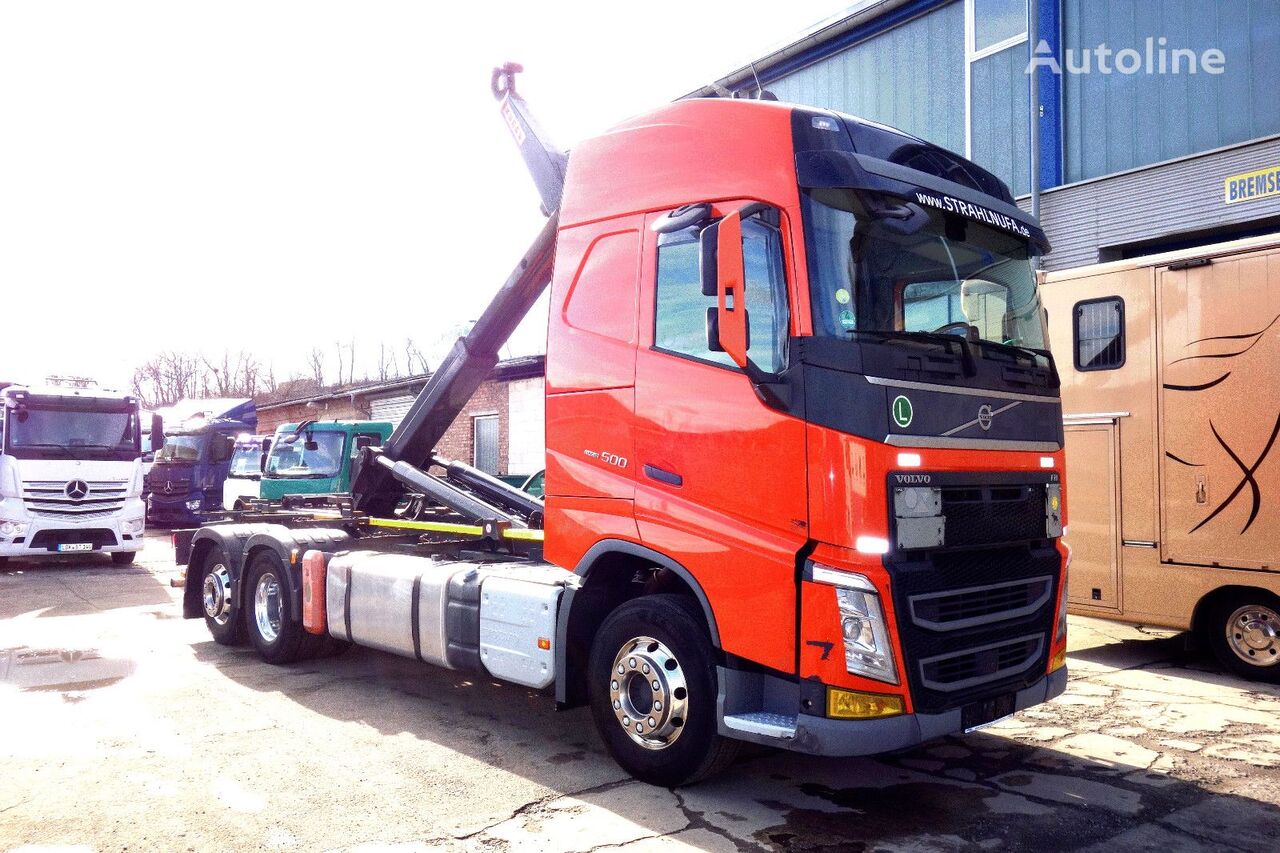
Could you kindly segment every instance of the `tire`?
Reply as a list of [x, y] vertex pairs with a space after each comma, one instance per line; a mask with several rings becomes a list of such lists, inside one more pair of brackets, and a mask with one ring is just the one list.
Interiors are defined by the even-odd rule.
[[253, 558], [248, 567], [244, 598], [246, 630], [251, 643], [265, 662], [281, 665], [325, 655], [330, 652], [332, 646], [327, 635], [313, 635], [304, 630], [302, 623], [291, 616], [289, 605], [289, 582], [285, 574], [287, 570], [277, 555], [270, 551], [260, 551]]
[[1209, 606], [1202, 629], [1204, 641], [1224, 669], [1249, 680], [1280, 684], [1280, 598], [1260, 590], [1246, 590], [1222, 597]]
[[115, 552], [110, 555], [112, 563], [119, 566], [125, 566], [133, 564], [137, 555], [136, 551], [128, 552]]
[[686, 785], [720, 772], [732, 762], [741, 743], [718, 735], [716, 672], [711, 643], [697, 604], [686, 596], [663, 594], [634, 599], [621, 605], [605, 618], [593, 641], [588, 667], [590, 705], [595, 725], [615, 761], [632, 776], [647, 783], [667, 787]]
[[244, 626], [240, 611], [241, 596], [238, 583], [231, 574], [231, 564], [222, 546], [214, 546], [206, 552], [200, 567], [200, 595], [206, 626], [215, 642], [228, 646], [242, 645], [244, 639]]

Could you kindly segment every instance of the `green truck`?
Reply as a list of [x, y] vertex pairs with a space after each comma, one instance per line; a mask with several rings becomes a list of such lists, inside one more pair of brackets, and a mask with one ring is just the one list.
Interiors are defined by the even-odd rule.
[[310, 494], [337, 494], [350, 492], [352, 463], [363, 446], [382, 446], [392, 433], [393, 424], [383, 421], [349, 421], [333, 420], [284, 424], [277, 428], [263, 466], [260, 484], [260, 498], [271, 501], [279, 501], [287, 495]]

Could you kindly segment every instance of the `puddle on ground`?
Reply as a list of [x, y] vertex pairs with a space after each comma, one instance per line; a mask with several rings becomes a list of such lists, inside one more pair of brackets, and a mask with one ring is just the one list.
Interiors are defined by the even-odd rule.
[[132, 660], [101, 657], [96, 650], [56, 649], [34, 649], [27, 647], [0, 649], [0, 682], [11, 684], [25, 691], [81, 691], [107, 687], [120, 681], [134, 672], [136, 665]]

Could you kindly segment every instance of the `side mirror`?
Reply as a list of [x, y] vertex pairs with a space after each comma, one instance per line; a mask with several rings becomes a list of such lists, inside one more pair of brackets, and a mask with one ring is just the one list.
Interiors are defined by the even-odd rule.
[[312, 452], [317, 451], [319, 447], [319, 444], [313, 440], [309, 440], [304, 443], [304, 447], [305, 451]]
[[272, 439], [268, 437], [263, 439], [261, 443], [261, 450], [264, 457], [269, 454], [273, 443]]
[[164, 425], [162, 416], [153, 413], [151, 420], [151, 451], [157, 451], [163, 447], [165, 442], [165, 437], [163, 429]]
[[[715, 248], [715, 292], [717, 297], [716, 314], [716, 336], [721, 349], [740, 367], [745, 369], [747, 365], [747, 350], [749, 345], [741, 223], [741, 211], [735, 211], [704, 231], [701, 237], [703, 258], [707, 257], [713, 239]], [[704, 278], [704, 292], [709, 282]]]
[[260, 473], [265, 473], [268, 457], [268, 452], [264, 450], [260, 455], [260, 462], [259, 467]]

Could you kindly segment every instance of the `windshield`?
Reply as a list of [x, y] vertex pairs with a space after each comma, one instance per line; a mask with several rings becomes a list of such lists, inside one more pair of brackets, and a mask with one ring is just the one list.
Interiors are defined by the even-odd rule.
[[155, 454], [155, 462], [194, 462], [199, 460], [202, 449], [206, 441], [206, 435], [202, 434], [195, 435], [169, 435], [165, 437], [165, 444]]
[[5, 415], [7, 421], [6, 440], [8, 451], [21, 458], [61, 458], [132, 459], [139, 455], [137, 411], [121, 409], [118, 403], [115, 411], [98, 410], [75, 404], [58, 405], [31, 400], [14, 408], [6, 408]]
[[258, 477], [261, 472], [261, 446], [257, 444], [237, 444], [230, 462], [228, 476], [245, 478]]
[[[283, 437], [273, 445], [267, 461], [266, 476], [274, 478], [321, 478], [337, 476], [341, 469], [344, 434], [337, 432], [312, 432], [308, 440], [307, 433], [297, 436], [293, 442], [288, 442], [292, 435]], [[306, 447], [309, 440], [316, 449], [310, 451]]]
[[914, 206], [907, 208], [898, 200], [845, 189], [822, 189], [807, 191], [804, 200], [815, 335], [852, 339], [863, 333], [937, 333], [1036, 350], [1047, 349], [1040, 302], [1026, 242], [1019, 237], [954, 214]]

